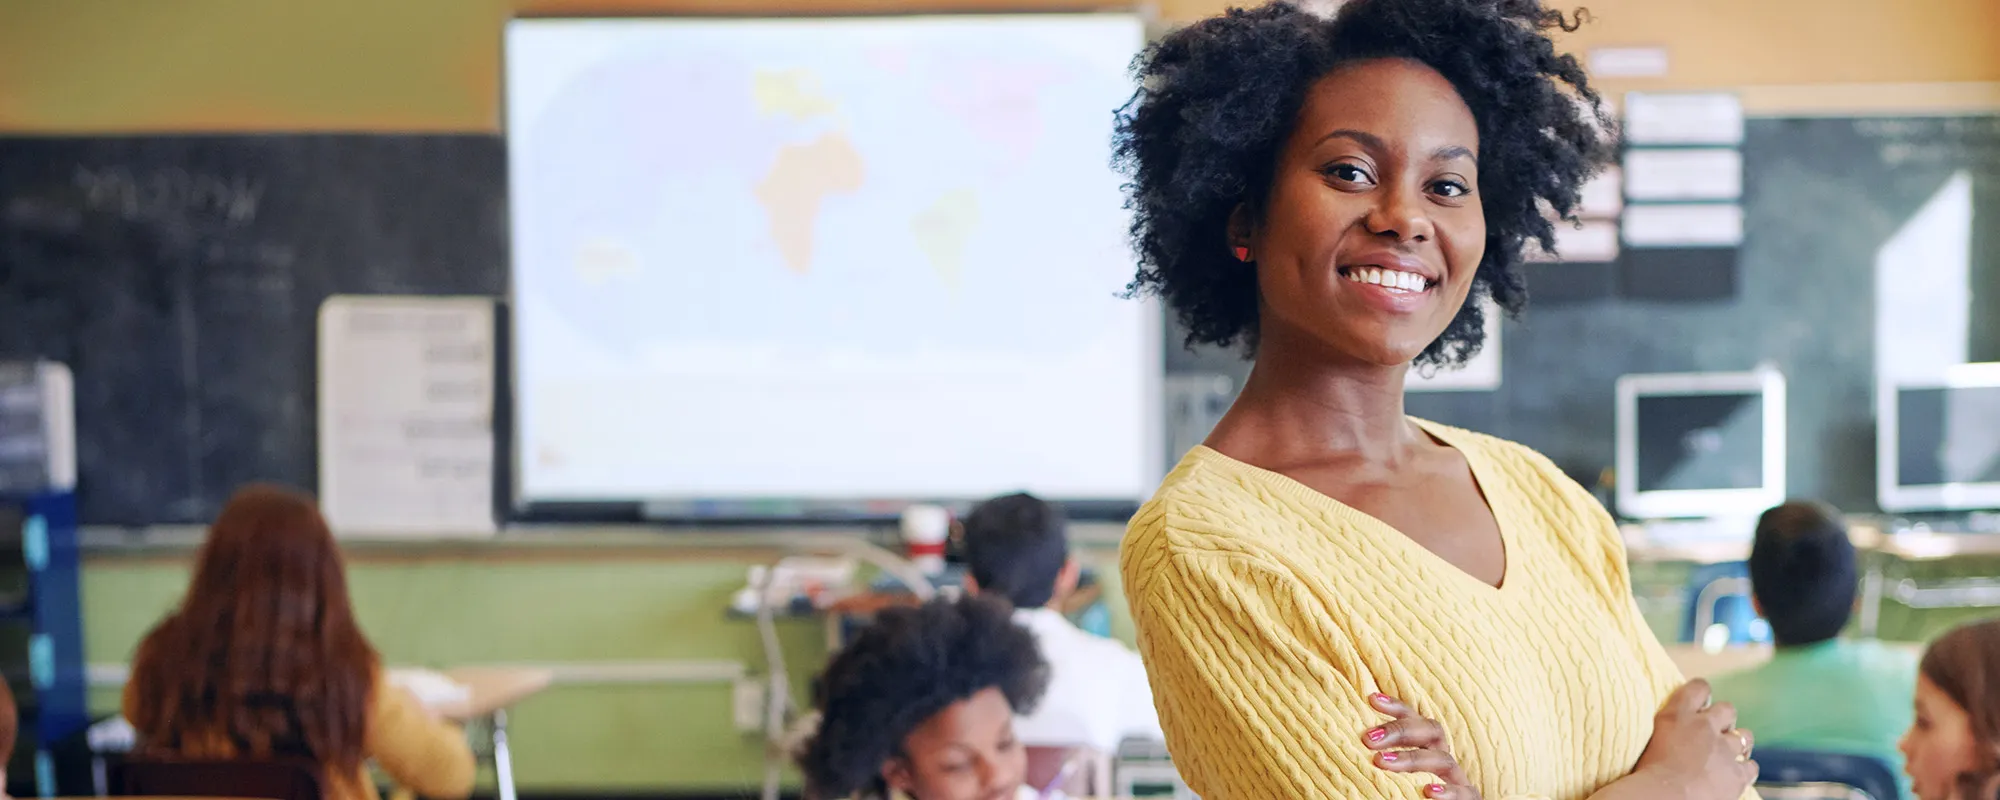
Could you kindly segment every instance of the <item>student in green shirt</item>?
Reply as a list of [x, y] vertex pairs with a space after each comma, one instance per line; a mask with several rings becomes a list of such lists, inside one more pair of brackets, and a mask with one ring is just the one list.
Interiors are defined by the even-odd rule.
[[1793, 501], [1766, 511], [1759, 520], [1748, 564], [1754, 603], [1770, 625], [1777, 649], [1769, 662], [1712, 680], [1714, 695], [1735, 705], [1739, 727], [1756, 731], [1758, 745], [1881, 757], [1900, 775], [1904, 761], [1896, 742], [1912, 722], [1916, 654], [1872, 640], [1851, 640], [1838, 637], [1855, 609], [1858, 580], [1857, 556], [1838, 511], [1821, 503]]

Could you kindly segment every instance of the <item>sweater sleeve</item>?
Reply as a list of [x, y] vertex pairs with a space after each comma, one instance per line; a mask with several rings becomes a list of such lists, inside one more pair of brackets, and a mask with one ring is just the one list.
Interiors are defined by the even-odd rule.
[[374, 688], [371, 712], [365, 734], [365, 750], [397, 784], [425, 797], [449, 799], [468, 797], [473, 789], [476, 765], [466, 736], [458, 726], [434, 718], [421, 707], [413, 695], [379, 678]]
[[1177, 767], [1196, 795], [1214, 800], [1284, 797], [1295, 798], [1421, 798], [1419, 780], [1400, 778], [1371, 764], [1372, 755], [1362, 744], [1361, 734], [1384, 718], [1365, 706], [1366, 690], [1278, 622], [1284, 618], [1274, 603], [1275, 581], [1228, 558], [1184, 557], [1156, 565], [1171, 572], [1132, 594], [1142, 653], [1151, 676], [1164, 731]]
[[[1576, 513], [1579, 523], [1593, 533], [1603, 549], [1604, 584], [1608, 603], [1621, 610], [1620, 628], [1627, 641], [1639, 651], [1648, 679], [1655, 689], [1656, 708], [1664, 705], [1667, 697], [1688, 681], [1646, 622], [1637, 601], [1631, 580], [1630, 563], [1621, 532], [1609, 512], [1579, 484], [1563, 475], [1553, 464], [1544, 462], [1552, 480], [1565, 497], [1565, 501]], [[1754, 786], [1745, 789], [1739, 800], [1759, 800], [1760, 796]]]
[[1351, 648], [1322, 640], [1333, 626], [1312, 621], [1325, 619], [1294, 580], [1258, 560], [1236, 553], [1168, 548], [1158, 508], [1150, 508], [1136, 520], [1123, 552], [1122, 574], [1167, 743], [1178, 770], [1194, 792], [1208, 800], [1262, 800], [1266, 798], [1421, 798], [1430, 776], [1392, 773], [1376, 766], [1361, 736], [1388, 718], [1366, 705], [1373, 681], [1335, 663], [1329, 652]]

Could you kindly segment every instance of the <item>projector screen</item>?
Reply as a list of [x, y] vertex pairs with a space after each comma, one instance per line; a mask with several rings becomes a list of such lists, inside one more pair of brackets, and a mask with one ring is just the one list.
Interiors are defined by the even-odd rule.
[[871, 501], [971, 499], [1018, 489], [1067, 500], [1142, 500], [1161, 476], [1159, 308], [1117, 296], [1134, 271], [1118, 176], [1109, 165], [1113, 111], [1132, 94], [1126, 66], [1144, 41], [1141, 21], [1127, 14], [765, 19], [517, 20], [506, 31], [506, 76], [512, 224], [517, 502]]

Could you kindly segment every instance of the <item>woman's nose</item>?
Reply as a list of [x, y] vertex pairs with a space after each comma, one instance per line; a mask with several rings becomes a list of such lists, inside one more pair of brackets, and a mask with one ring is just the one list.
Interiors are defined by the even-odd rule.
[[1396, 188], [1386, 188], [1376, 194], [1378, 201], [1367, 217], [1366, 224], [1371, 232], [1380, 235], [1392, 236], [1399, 242], [1418, 242], [1427, 240], [1434, 235], [1433, 225], [1421, 203], [1420, 192]]

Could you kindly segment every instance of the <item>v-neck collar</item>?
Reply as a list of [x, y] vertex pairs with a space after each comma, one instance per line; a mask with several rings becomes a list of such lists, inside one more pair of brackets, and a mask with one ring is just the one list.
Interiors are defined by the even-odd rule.
[[1200, 444], [1195, 448], [1204, 459], [1259, 480], [1269, 488], [1374, 534], [1385, 546], [1404, 550], [1429, 571], [1442, 574], [1444, 580], [1460, 582], [1476, 593], [1484, 592], [1500, 597], [1511, 596], [1523, 591], [1524, 574], [1519, 539], [1509, 521], [1519, 516], [1509, 504], [1516, 493], [1502, 472], [1486, 461], [1480, 448], [1466, 446], [1459, 430], [1413, 417], [1405, 418], [1438, 442], [1457, 451], [1465, 460], [1501, 535], [1503, 551], [1503, 571], [1500, 585], [1489, 584], [1447, 560], [1388, 523], [1279, 472], [1258, 467]]

